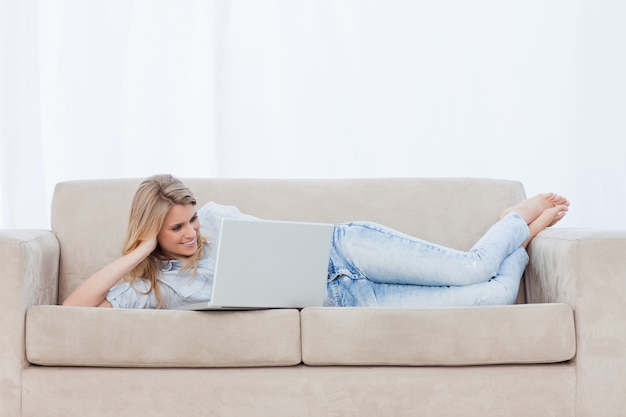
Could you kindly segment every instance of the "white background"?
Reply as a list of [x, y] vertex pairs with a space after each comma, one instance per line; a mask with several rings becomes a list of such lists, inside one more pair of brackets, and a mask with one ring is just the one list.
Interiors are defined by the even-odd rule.
[[571, 198], [571, 212], [559, 226], [625, 229], [626, 192], [626, 3], [618, 0], [477, 1], [457, 0], [266, 0], [262, 1], [0, 0], [0, 228], [49, 227], [49, 207], [54, 184], [65, 179], [143, 177], [167, 171], [178, 176], [300, 178], [368, 177], [484, 177], [520, 180], [529, 195], [552, 190]]

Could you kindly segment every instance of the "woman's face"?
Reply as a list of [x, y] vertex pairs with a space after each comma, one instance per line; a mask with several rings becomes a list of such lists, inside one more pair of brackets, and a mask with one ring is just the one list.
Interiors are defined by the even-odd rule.
[[174, 258], [187, 257], [191, 256], [196, 252], [198, 243], [197, 238], [200, 225], [194, 205], [190, 204], [184, 205], [175, 205], [171, 207], [166, 217], [163, 225], [157, 236], [157, 240], [161, 248], [162, 253], [167, 257]]

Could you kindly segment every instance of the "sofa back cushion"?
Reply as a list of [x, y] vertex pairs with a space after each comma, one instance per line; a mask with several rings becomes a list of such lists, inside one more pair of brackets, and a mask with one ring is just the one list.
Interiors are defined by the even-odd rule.
[[[209, 201], [236, 206], [243, 212], [267, 219], [313, 221], [336, 223], [355, 220], [366, 220], [380, 223], [440, 244], [467, 250], [496, 220], [501, 210], [522, 200], [526, 196], [522, 184], [516, 181], [466, 178], [387, 178], [383, 179], [337, 179], [283, 180], [265, 179], [182, 179], [194, 193], [200, 206]], [[59, 289], [59, 300], [63, 300], [86, 278], [120, 255], [132, 199], [142, 179], [112, 179], [60, 182], [55, 189], [52, 206], [52, 228], [60, 242], [61, 250]]]

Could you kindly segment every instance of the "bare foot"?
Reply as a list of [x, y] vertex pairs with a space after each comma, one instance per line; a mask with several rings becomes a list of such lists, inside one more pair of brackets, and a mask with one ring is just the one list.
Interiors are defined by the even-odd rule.
[[533, 221], [529, 225], [530, 235], [523, 245], [524, 249], [536, 235], [543, 230], [556, 224], [565, 216], [569, 208], [567, 204], [560, 204], [545, 210]]
[[529, 224], [539, 217], [547, 209], [557, 206], [569, 206], [567, 199], [554, 193], [546, 193], [542, 194], [539, 194], [523, 201], [514, 206], [507, 208], [500, 213], [499, 220], [507, 214], [511, 212], [515, 212]]

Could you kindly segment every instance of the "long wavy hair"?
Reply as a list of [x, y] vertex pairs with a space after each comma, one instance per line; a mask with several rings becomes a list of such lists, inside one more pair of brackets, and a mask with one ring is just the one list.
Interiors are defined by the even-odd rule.
[[[123, 247], [124, 256], [136, 249], [141, 241], [157, 234], [162, 228], [170, 208], [175, 205], [184, 205], [191, 204], [195, 206], [197, 202], [193, 194], [180, 180], [169, 174], [151, 176], [143, 181], [136, 192], [132, 203], [128, 227]], [[170, 260], [163, 253], [158, 243], [156, 249], [133, 269], [125, 278], [128, 282], [134, 282], [139, 279], [146, 279], [150, 284], [149, 292], [153, 291], [158, 303], [158, 308], [164, 306], [158, 283], [160, 272], [159, 260]], [[207, 241], [198, 232], [197, 239], [198, 244], [196, 252], [188, 258], [182, 268], [183, 271], [191, 269], [197, 270], [198, 261], [202, 258], [205, 245]]]

